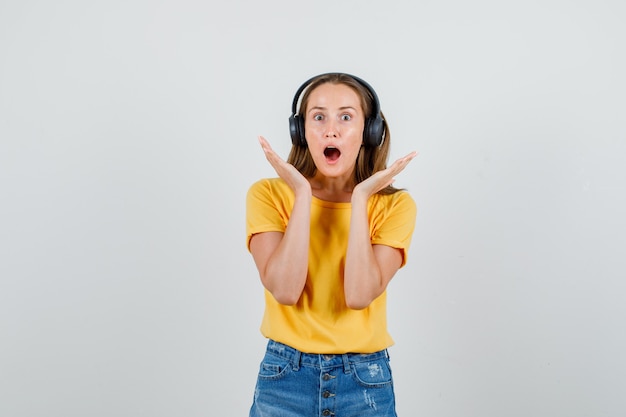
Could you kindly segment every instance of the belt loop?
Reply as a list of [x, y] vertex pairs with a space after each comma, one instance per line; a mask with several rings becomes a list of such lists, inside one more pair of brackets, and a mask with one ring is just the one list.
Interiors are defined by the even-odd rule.
[[298, 349], [294, 349], [294, 355], [292, 360], [293, 362], [293, 369], [294, 371], [298, 371], [300, 366], [301, 358], [301, 353]]
[[342, 354], [343, 363], [344, 369], [344, 373], [349, 374], [350, 372], [350, 367], [349, 358], [347, 354]]

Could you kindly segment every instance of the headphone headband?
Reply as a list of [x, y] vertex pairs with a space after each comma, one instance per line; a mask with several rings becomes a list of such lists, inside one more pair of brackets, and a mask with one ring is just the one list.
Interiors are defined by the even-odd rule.
[[372, 95], [372, 116], [366, 118], [363, 134], [363, 142], [365, 146], [370, 147], [380, 146], [383, 142], [385, 129], [384, 128], [384, 120], [381, 113], [379, 99], [374, 89], [364, 80], [356, 76], [345, 73], [324, 73], [310, 78], [299, 87], [294, 97], [292, 105], [292, 114], [289, 119], [291, 139], [294, 145], [306, 147], [307, 145], [304, 133], [304, 121], [302, 115], [298, 114], [298, 104], [301, 95], [310, 84], [321, 77], [338, 75], [350, 77], [366, 89]]

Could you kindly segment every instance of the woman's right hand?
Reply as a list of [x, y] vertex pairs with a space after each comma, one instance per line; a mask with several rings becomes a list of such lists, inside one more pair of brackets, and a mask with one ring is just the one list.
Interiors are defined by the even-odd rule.
[[250, 241], [250, 249], [258, 269], [262, 283], [278, 302], [285, 305], [294, 305], [300, 298], [306, 282], [308, 271], [308, 257], [310, 237], [310, 216], [312, 195], [310, 183], [294, 166], [286, 162], [275, 153], [265, 138], [259, 135], [259, 141], [267, 159], [281, 179], [283, 179], [294, 192], [294, 204], [284, 232], [264, 232], [253, 235]]
[[263, 136], [259, 136], [258, 139], [267, 159], [274, 169], [280, 178], [282, 178], [295, 193], [302, 191], [308, 192], [308, 194], [311, 194], [311, 187], [309, 181], [291, 164], [283, 160], [271, 147], [268, 141]]

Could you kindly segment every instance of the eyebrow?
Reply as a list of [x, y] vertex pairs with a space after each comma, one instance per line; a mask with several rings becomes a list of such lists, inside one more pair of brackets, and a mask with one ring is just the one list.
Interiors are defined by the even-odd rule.
[[[310, 109], [309, 109], [307, 113], [318, 110], [327, 110], [327, 108], [325, 107], [319, 106], [315, 106]], [[355, 108], [351, 106], [344, 106], [339, 108], [340, 111], [347, 110], [352, 110], [356, 112], [357, 111], [356, 108]]]

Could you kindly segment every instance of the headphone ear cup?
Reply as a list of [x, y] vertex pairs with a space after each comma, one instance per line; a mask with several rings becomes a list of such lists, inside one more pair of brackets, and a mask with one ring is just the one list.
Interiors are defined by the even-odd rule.
[[300, 140], [300, 144], [303, 148], [308, 146], [305, 135], [304, 121], [304, 117], [297, 117], [299, 133]]
[[364, 136], [363, 140], [366, 147], [376, 147], [381, 145], [383, 141], [384, 131], [384, 121], [380, 114], [377, 114], [374, 118], [370, 118], [366, 119], [364, 130]]
[[295, 145], [299, 142], [298, 135], [298, 128], [296, 124], [295, 116], [292, 114], [289, 118], [289, 134], [291, 137], [291, 143]]
[[298, 123], [296, 119], [297, 115], [291, 115], [289, 118], [289, 127], [291, 139], [293, 145], [299, 145], [300, 139], [298, 131]]
[[292, 144], [296, 146], [301, 146], [306, 147], [307, 145], [304, 133], [304, 120], [298, 115], [292, 115], [289, 119], [290, 137], [291, 135]]

